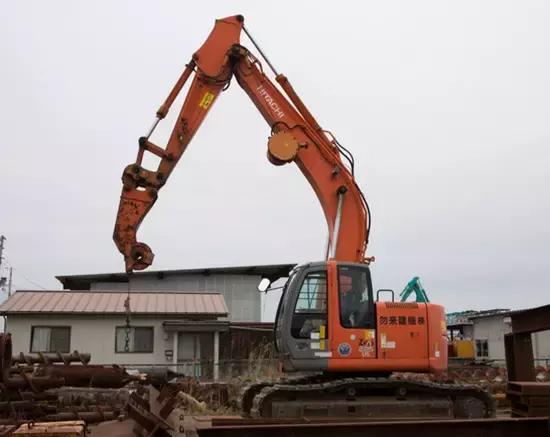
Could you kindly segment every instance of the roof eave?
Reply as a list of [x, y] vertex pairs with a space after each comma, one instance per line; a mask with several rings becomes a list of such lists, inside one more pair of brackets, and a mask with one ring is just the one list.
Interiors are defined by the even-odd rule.
[[[19, 315], [79, 315], [77, 316], [95, 315], [124, 316], [125, 312], [98, 312], [86, 311], [70, 312], [48, 311], [0, 311], [0, 316]], [[192, 313], [188, 312], [182, 313], [183, 312], [175, 313], [137, 312], [131, 312], [131, 316], [148, 316], [171, 317], [205, 316], [216, 317], [228, 317], [228, 313], [208, 313], [200, 312]]]
[[[178, 269], [154, 271], [144, 271], [132, 273], [137, 277], [142, 276], [157, 276], [160, 280], [166, 276], [177, 275], [185, 275], [200, 274], [206, 276], [214, 274], [239, 275], [237, 274], [254, 275], [270, 278], [273, 282], [276, 278], [284, 277], [298, 264], [292, 263], [285, 264], [272, 264], [243, 266], [221, 267], [186, 269]], [[91, 282], [118, 282], [123, 283], [128, 282], [128, 277], [126, 273], [119, 272], [117, 273], [108, 273], [73, 275], [58, 275], [54, 277], [62, 284], [65, 289], [83, 289], [88, 290]]]

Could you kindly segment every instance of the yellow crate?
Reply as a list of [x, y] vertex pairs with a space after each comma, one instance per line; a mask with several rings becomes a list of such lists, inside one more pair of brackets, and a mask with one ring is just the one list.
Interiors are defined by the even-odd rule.
[[470, 340], [453, 340], [453, 346], [455, 351], [456, 357], [461, 358], [475, 358], [475, 351], [474, 342]]

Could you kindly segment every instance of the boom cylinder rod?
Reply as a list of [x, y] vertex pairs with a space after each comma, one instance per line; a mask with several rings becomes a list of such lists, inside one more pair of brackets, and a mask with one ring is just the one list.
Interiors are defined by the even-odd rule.
[[343, 207], [344, 195], [347, 190], [345, 187], [340, 187], [338, 190], [338, 199], [337, 208], [334, 227], [330, 247], [329, 258], [335, 258], [338, 242], [339, 233], [340, 229], [342, 214]]
[[[191, 60], [183, 72], [164, 102], [156, 112], [156, 117], [151, 127], [144, 137], [147, 141], [148, 140], [158, 125], [160, 120], [164, 119], [175, 99], [185, 84], [191, 74], [194, 70], [196, 63], [192, 60]], [[144, 150], [148, 150], [160, 157], [164, 156], [164, 154], [158, 150], [156, 152], [146, 147], [141, 147], [141, 143], [136, 159], [136, 164], [141, 165], [143, 158]]]
[[248, 31], [244, 25], [243, 24], [242, 28], [252, 43], [266, 62], [276, 77], [278, 74], [274, 67], [256, 42]]
[[161, 105], [156, 114], [159, 119], [163, 119], [168, 112], [175, 99], [181, 90], [191, 74], [194, 70], [195, 62], [191, 60], [181, 75], [163, 104]]
[[[180, 92], [183, 87], [191, 74], [194, 71], [195, 63], [193, 60], [188, 64], [187, 64], [185, 69], [176, 83], [168, 96], [165, 101], [156, 112], [156, 118], [153, 123], [151, 127], [145, 136], [146, 140], [150, 137], [156, 128], [158, 124], [167, 114], [169, 110], [175, 99]], [[141, 161], [141, 160], [138, 155], [138, 160]]]
[[161, 119], [157, 116], [154, 121], [151, 127], [145, 136], [146, 139], [150, 139], [149, 138], [152, 134], [156, 128]]

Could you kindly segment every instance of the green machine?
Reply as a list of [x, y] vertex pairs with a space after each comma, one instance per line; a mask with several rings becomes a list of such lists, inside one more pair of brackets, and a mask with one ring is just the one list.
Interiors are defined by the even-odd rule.
[[416, 302], [424, 302], [426, 303], [430, 301], [423, 286], [421, 285], [419, 277], [415, 276], [409, 281], [403, 290], [400, 294], [401, 302], [406, 302], [410, 295], [414, 293]]

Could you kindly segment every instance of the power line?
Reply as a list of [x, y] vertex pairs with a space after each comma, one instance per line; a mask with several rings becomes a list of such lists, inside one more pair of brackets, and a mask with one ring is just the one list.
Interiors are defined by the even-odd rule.
[[4, 243], [6, 239], [5, 235], [0, 235], [0, 288], [3, 288], [5, 284], [7, 278], [1, 277], [2, 267], [3, 261], [10, 267], [9, 272], [9, 286], [8, 295], [11, 295], [12, 283], [12, 278], [13, 270], [16, 270], [21, 277], [26, 281], [31, 284], [43, 290], [47, 290], [48, 289], [30, 279], [25, 275], [20, 270], [15, 268], [9, 261], [8, 257], [3, 257]]
[[43, 290], [47, 290], [47, 288], [33, 281], [28, 278], [18, 269], [13, 268], [22, 278], [31, 284]]
[[43, 286], [28, 278], [20, 269], [13, 267], [8, 258], [6, 256], [5, 260], [8, 265], [21, 277], [26, 281], [31, 284], [43, 290], [47, 290], [47, 288]]

